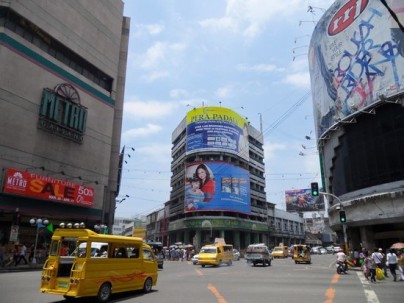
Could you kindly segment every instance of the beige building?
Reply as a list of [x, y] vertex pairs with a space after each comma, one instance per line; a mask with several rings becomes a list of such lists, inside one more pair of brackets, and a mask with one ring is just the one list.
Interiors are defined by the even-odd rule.
[[[0, 5], [0, 178], [0, 241], [6, 243], [10, 241], [33, 243], [36, 231], [29, 222], [33, 218], [46, 219], [55, 226], [62, 222], [83, 222], [92, 229], [95, 224], [105, 224], [111, 229], [114, 221], [115, 199], [119, 189], [119, 154], [130, 19], [123, 16], [124, 3], [120, 0], [79, 0], [75, 1], [1, 0]], [[39, 241], [45, 241], [40, 233]]]

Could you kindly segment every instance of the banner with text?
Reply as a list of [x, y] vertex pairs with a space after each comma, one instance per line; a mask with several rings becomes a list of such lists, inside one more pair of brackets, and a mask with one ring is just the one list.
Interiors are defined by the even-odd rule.
[[188, 112], [186, 117], [187, 123], [187, 127], [186, 150], [187, 154], [193, 153], [206, 150], [213, 151], [221, 151], [234, 153], [247, 160], [249, 159], [248, 123], [248, 121], [230, 109], [219, 107], [203, 107], [197, 108]]
[[250, 202], [250, 185], [249, 172], [242, 168], [230, 164], [226, 162], [200, 162], [193, 163], [186, 167], [185, 192], [185, 212], [204, 211], [230, 211], [246, 213], [250, 213], [251, 209]]
[[7, 169], [3, 191], [6, 193], [14, 194], [41, 199], [50, 200], [68, 204], [93, 207], [94, 189], [90, 187], [84, 186], [66, 181], [50, 178], [50, 177], [28, 172], [21, 171], [16, 169]]

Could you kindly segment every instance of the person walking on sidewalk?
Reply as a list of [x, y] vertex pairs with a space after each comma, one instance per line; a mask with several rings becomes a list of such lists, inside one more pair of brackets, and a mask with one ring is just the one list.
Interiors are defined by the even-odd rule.
[[23, 244], [20, 251], [19, 255], [18, 260], [15, 265], [16, 266], [22, 261], [20, 260], [24, 260], [25, 263], [27, 266], [28, 262], [26, 258], [26, 252], [27, 248], [26, 248], [25, 244]]
[[400, 250], [398, 253], [398, 265], [400, 278], [399, 281], [404, 281], [404, 250]]
[[390, 249], [389, 252], [386, 257], [386, 261], [389, 267], [391, 273], [394, 279], [394, 282], [398, 281], [397, 280], [396, 272], [397, 264], [397, 255], [395, 254], [393, 249]]

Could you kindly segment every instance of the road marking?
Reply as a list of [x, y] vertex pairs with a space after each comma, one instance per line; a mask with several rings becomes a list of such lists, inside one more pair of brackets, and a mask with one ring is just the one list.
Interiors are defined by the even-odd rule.
[[227, 302], [219, 292], [212, 284], [208, 284], [208, 288], [213, 294], [216, 298], [218, 303], [227, 303]]
[[[335, 299], [335, 289], [334, 287], [330, 287], [326, 290], [325, 295], [326, 299], [325, 299], [324, 303], [333, 303], [334, 297]], [[335, 285], [339, 281], [340, 277], [340, 275], [335, 273], [332, 278], [331, 282], [331, 286]]]
[[197, 275], [202, 276], [204, 275], [202, 271], [198, 269], [195, 269], [195, 270], [197, 274]]
[[380, 303], [376, 294], [373, 289], [372, 290], [369, 282], [364, 276], [362, 272], [356, 272], [364, 288], [364, 293], [368, 303]]

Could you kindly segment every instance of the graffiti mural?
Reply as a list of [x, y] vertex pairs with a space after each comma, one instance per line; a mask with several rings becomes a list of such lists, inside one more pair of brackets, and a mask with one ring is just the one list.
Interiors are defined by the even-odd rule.
[[[336, 1], [324, 15], [315, 28], [310, 45], [309, 61], [317, 135], [320, 136], [336, 123], [381, 101], [382, 96], [388, 97], [404, 90], [404, 35], [397, 22], [383, 4], [378, 0], [351, 0], [349, 1]], [[404, 1], [398, 0], [393, 0], [388, 3], [400, 22], [404, 25]]]

